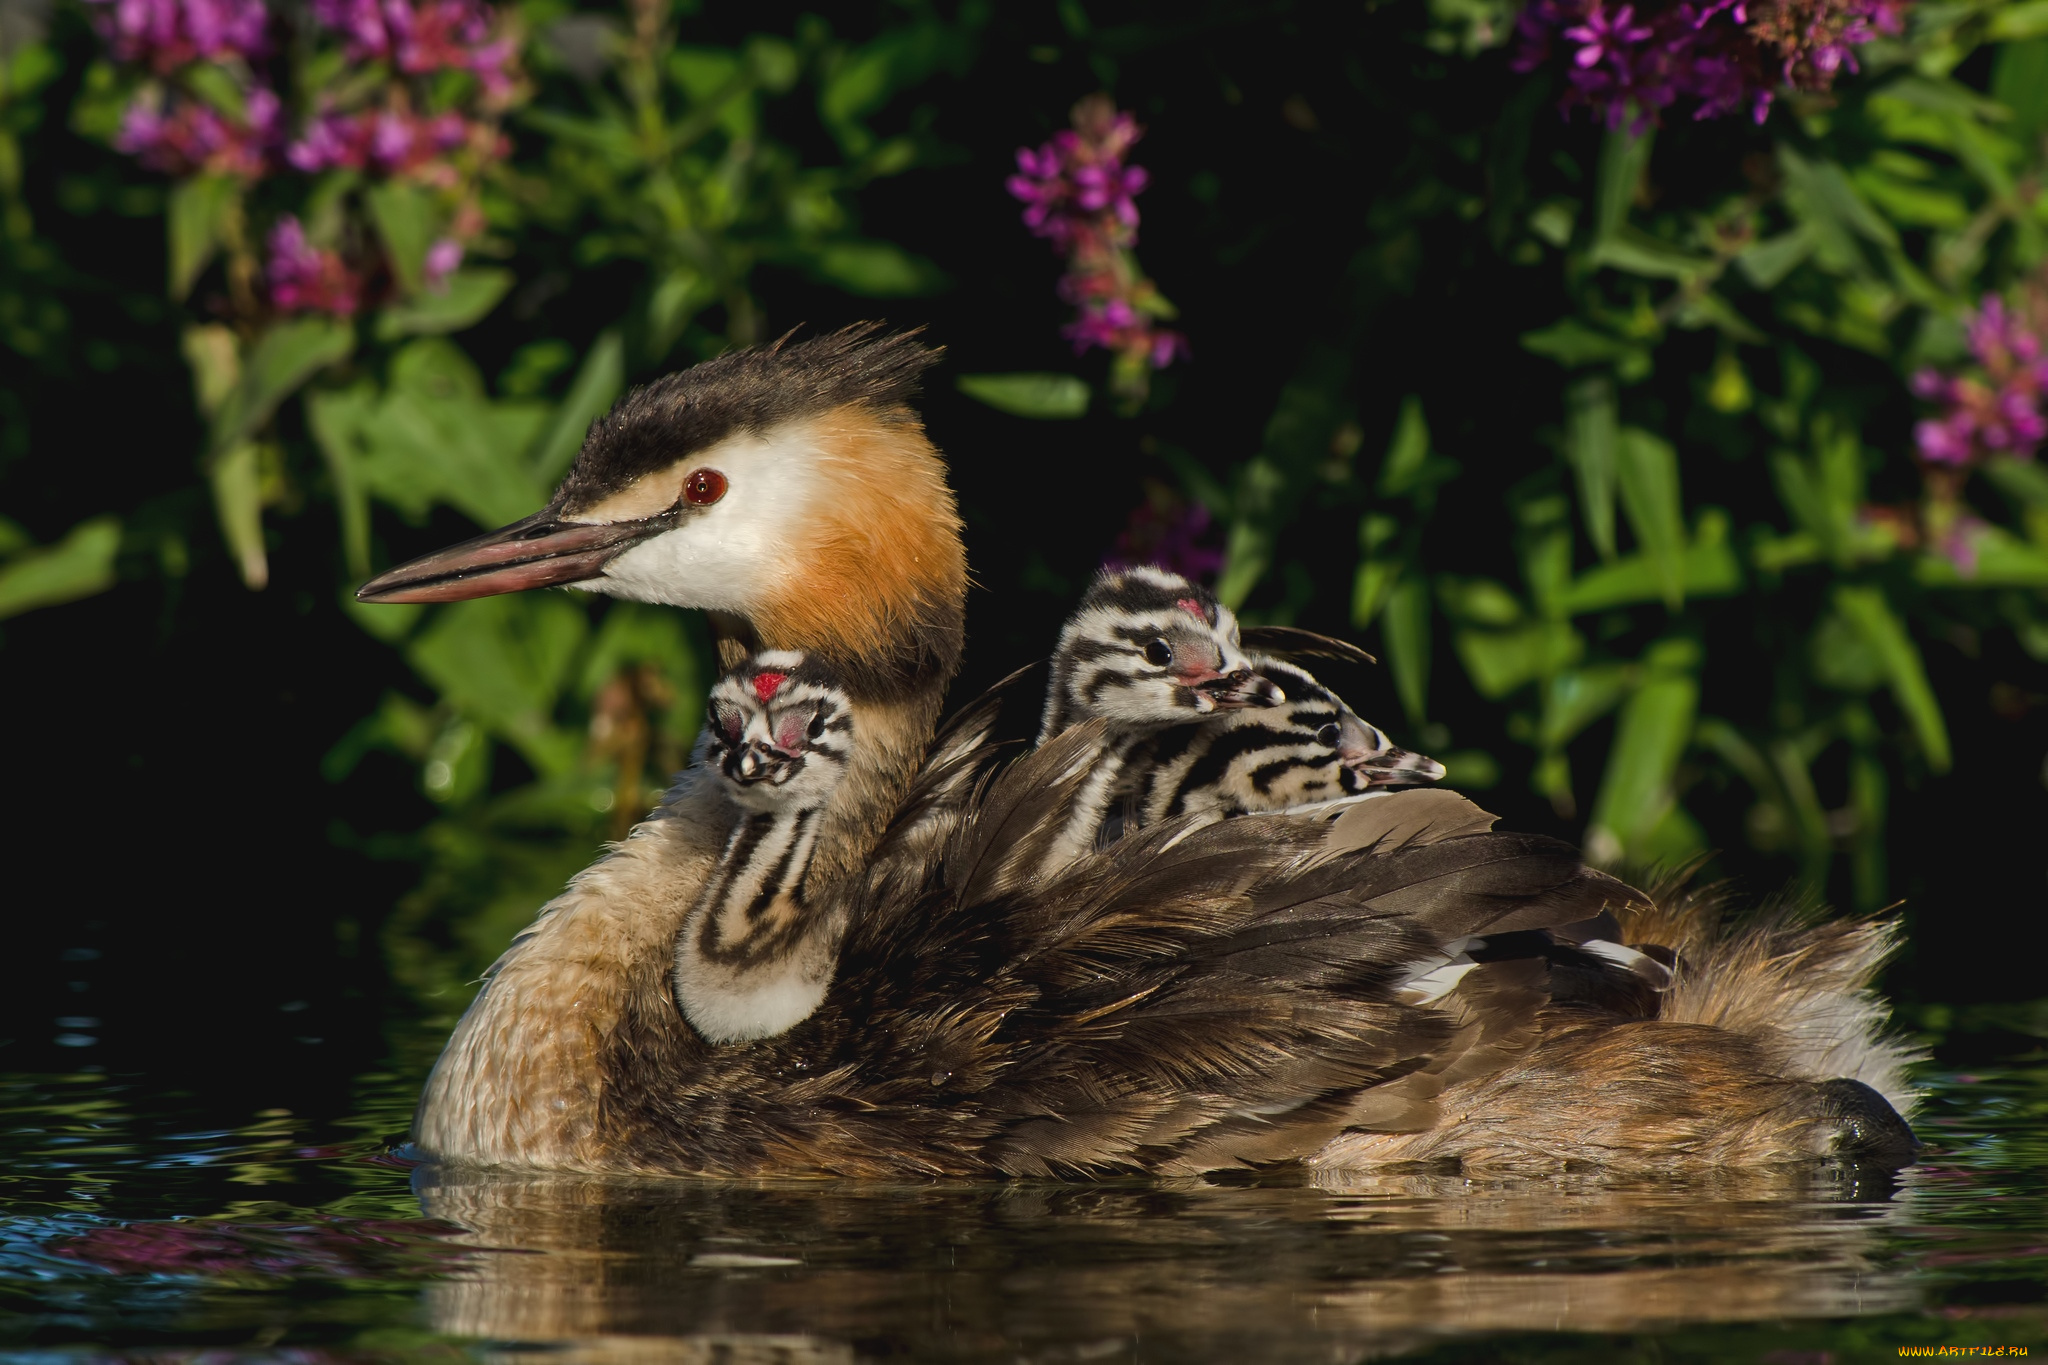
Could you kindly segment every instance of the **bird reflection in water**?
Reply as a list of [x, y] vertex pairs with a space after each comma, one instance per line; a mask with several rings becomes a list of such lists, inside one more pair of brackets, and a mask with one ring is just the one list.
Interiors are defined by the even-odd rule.
[[1693, 1323], [1846, 1316], [1909, 1310], [1920, 1295], [1886, 1236], [1904, 1214], [1913, 1179], [1840, 1167], [1674, 1181], [1581, 1176], [1496, 1181], [1433, 1175], [1327, 1175], [1299, 1183], [1131, 1182], [1087, 1186], [657, 1181], [423, 1169], [415, 1176], [427, 1215], [469, 1229], [456, 1243], [542, 1253], [479, 1257], [426, 1292], [433, 1325], [443, 1333], [511, 1343], [509, 1359], [545, 1348], [547, 1360], [826, 1362], [864, 1358], [862, 1343], [888, 1342], [897, 1354], [972, 1360], [1331, 1360], [1415, 1348], [1448, 1336], [1513, 1330], [1619, 1332]]

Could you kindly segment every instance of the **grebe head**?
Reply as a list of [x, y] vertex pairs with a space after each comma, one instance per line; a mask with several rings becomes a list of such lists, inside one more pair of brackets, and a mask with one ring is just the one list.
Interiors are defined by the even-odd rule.
[[1344, 700], [1299, 665], [1262, 657], [1258, 670], [1285, 691], [1288, 701], [1270, 715], [1270, 729], [1298, 734], [1303, 753], [1315, 766], [1333, 774], [1342, 795], [1357, 795], [1373, 789], [1442, 779], [1447, 769], [1434, 759], [1400, 748], [1383, 732], [1357, 714]]
[[546, 507], [520, 522], [393, 569], [361, 588], [357, 597], [366, 602], [445, 602], [543, 586], [572, 586], [624, 598], [711, 611], [739, 650], [795, 648], [832, 665], [855, 693], [900, 692], [907, 683], [943, 683], [957, 664], [966, 576], [957, 512], [940, 459], [906, 402], [937, 353], [908, 336], [865, 324], [806, 342], [736, 351], [631, 392], [592, 427], [567, 477]]
[[1222, 710], [1274, 706], [1286, 698], [1279, 687], [1257, 673], [1240, 644], [1236, 617], [1206, 589], [1177, 574], [1147, 566], [1102, 571], [1064, 628], [1054, 659], [1045, 722], [1046, 737], [1081, 720], [1102, 717], [1115, 729], [1148, 729], [1187, 723]]
[[709, 695], [704, 761], [736, 806], [751, 811], [822, 807], [846, 776], [854, 737], [853, 707], [847, 695], [802, 655], [788, 650], [759, 652], [716, 682]]

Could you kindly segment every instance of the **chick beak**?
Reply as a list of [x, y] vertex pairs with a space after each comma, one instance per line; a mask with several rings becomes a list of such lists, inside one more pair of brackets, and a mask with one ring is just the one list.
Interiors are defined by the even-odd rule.
[[458, 601], [542, 587], [572, 584], [599, 577], [607, 563], [633, 545], [672, 528], [676, 519], [668, 513], [638, 520], [603, 523], [582, 523], [563, 520], [551, 507], [502, 528], [388, 570], [357, 590], [357, 600], [372, 603], [416, 603]]
[[1286, 701], [1285, 693], [1277, 685], [1246, 667], [1240, 667], [1227, 673], [1221, 673], [1210, 670], [1199, 679], [1181, 678], [1183, 685], [1189, 686], [1201, 697], [1206, 698], [1214, 709], [1223, 710], [1273, 707]]
[[1416, 782], [1440, 780], [1447, 772], [1442, 764], [1426, 756], [1399, 748], [1380, 731], [1353, 715], [1346, 714], [1341, 719], [1338, 749], [1340, 762], [1366, 778], [1370, 787], [1381, 787]]

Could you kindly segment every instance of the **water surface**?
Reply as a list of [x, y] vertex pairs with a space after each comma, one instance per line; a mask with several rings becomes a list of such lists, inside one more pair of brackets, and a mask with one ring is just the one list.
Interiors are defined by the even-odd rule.
[[1606, 1179], [1589, 1173], [1539, 1180], [1469, 1180], [1453, 1176], [920, 1185], [516, 1177], [409, 1164], [390, 1155], [417, 1078], [373, 1072], [359, 1079], [353, 1112], [320, 1120], [275, 1110], [237, 1114], [133, 1080], [97, 1075], [6, 1077], [0, 1094], [0, 1358], [40, 1362], [618, 1361], [1335, 1362], [1390, 1355], [1465, 1360], [1751, 1360], [1783, 1365], [1897, 1357], [1899, 1345], [2048, 1345], [2048, 1065], [2037, 1054], [1994, 1067], [1931, 1073], [1924, 1163], [1896, 1176], [1832, 1167], [1687, 1181]]

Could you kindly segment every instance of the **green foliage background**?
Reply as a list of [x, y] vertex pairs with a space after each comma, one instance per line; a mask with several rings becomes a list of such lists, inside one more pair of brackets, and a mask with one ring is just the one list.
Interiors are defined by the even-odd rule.
[[[788, 329], [883, 316], [949, 347], [926, 406], [963, 496], [977, 581], [966, 689], [1036, 656], [1134, 506], [1176, 496], [1209, 508], [1229, 555], [1219, 591], [1249, 616], [1360, 636], [1386, 667], [1336, 682], [1360, 707], [1515, 822], [1569, 834], [1603, 862], [1712, 862], [1760, 890], [1793, 881], [1867, 911], [1908, 894], [1923, 990], [2031, 994], [2039, 987], [1939, 928], [1955, 915], [2015, 933], [2041, 913], [2048, 802], [2048, 475], [2034, 462], [1993, 463], [1964, 492], [1987, 521], [1974, 574], [1884, 532], [1862, 509], [1918, 499], [1907, 376], [1961, 358], [1966, 310], [2035, 271], [2044, 256], [2048, 9], [2036, 3], [1921, 3], [1830, 100], [1784, 101], [1769, 122], [1676, 123], [1637, 137], [1557, 116], [1554, 76], [1507, 69], [1508, 10], [1476, 0], [1359, 5], [894, 3], [863, 7], [526, 4], [518, 6], [534, 97], [508, 120], [515, 152], [485, 183], [489, 236], [445, 295], [417, 288], [355, 322], [297, 320], [212, 354], [214, 186], [167, 184], [105, 148], [109, 78], [78, 10], [9, 7], [0, 74], [0, 635], [28, 897], [47, 943], [106, 943], [135, 1010], [211, 977], [213, 946], [234, 939], [270, 964], [258, 994], [376, 1002], [386, 992], [440, 1015], [551, 890], [642, 810], [692, 741], [707, 675], [699, 627], [682, 615], [555, 592], [426, 608], [355, 608], [347, 591], [370, 571], [538, 507], [592, 419], [628, 384]], [[1147, 124], [1141, 254], [1195, 348], [1129, 415], [1058, 338], [1057, 266], [1001, 188], [1013, 148], [1048, 136], [1076, 97], [1101, 88]]]

